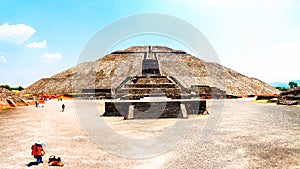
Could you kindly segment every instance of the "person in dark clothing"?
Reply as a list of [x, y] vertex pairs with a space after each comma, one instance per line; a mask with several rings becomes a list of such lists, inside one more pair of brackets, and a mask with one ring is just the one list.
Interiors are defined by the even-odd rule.
[[62, 104], [62, 112], [64, 112], [65, 106], [66, 105]]

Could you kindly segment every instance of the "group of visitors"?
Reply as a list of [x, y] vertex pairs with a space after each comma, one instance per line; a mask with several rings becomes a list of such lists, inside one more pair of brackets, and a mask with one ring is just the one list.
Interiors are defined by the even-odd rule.
[[[38, 139], [31, 147], [31, 154], [36, 160], [36, 162], [31, 162], [26, 165], [29, 167], [33, 165], [40, 165], [38, 164], [43, 163], [43, 159], [42, 158], [45, 154], [44, 148], [43, 147], [47, 145], [43, 142], [39, 140]], [[60, 157], [56, 157], [53, 155], [52, 154], [49, 158], [48, 163], [51, 166], [63, 166], [63, 162], [62, 164]], [[61, 107], [62, 108], [61, 112], [64, 112], [65, 108], [65, 104], [63, 103]], [[39, 101], [35, 101], [35, 107], [39, 108]], [[62, 101], [62, 98], [58, 98], [58, 101]]]

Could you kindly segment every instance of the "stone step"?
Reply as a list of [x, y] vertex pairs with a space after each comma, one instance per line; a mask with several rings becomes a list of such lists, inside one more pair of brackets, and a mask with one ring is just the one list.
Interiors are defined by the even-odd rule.
[[139, 88], [154, 88], [152, 89], [157, 88], [178, 88], [178, 86], [176, 84], [172, 83], [150, 83], [146, 84], [125, 84], [124, 88], [122, 89], [128, 88], [126, 89]]

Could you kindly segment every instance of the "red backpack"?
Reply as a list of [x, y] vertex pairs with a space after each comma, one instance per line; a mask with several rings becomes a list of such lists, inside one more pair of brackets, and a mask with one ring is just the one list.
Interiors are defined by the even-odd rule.
[[34, 144], [33, 146], [32, 144], [31, 150], [32, 148], [32, 153], [30, 153], [34, 156], [38, 156], [39, 155], [43, 156], [45, 154], [43, 149], [42, 145], [38, 144]]

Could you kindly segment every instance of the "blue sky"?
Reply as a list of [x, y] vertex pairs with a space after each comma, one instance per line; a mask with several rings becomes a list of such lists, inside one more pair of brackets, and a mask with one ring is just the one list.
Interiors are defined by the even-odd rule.
[[[265, 1], [246, 1], [230, 0], [226, 1], [174, 0], [97, 0], [88, 1], [64, 0], [41, 1], [29, 0], [1, 0], [0, 7], [0, 84], [20, 85], [26, 87], [43, 77], [49, 77], [61, 71], [76, 65], [81, 51], [89, 39], [98, 31], [110, 23], [124, 17], [136, 14], [152, 12], [172, 15], [189, 22], [205, 35], [217, 52], [221, 64], [248, 76], [255, 77], [266, 82], [284, 81], [284, 82], [300, 78], [299, 68], [300, 42], [300, 1], [296, 0], [279, 1], [275, 0]], [[133, 37], [118, 44], [112, 49], [119, 49], [133, 45], [164, 45], [179, 49], [187, 50], [185, 46], [171, 39], [163, 37], [152, 37], [148, 35], [144, 37]], [[285, 61], [291, 61], [288, 65]]]

